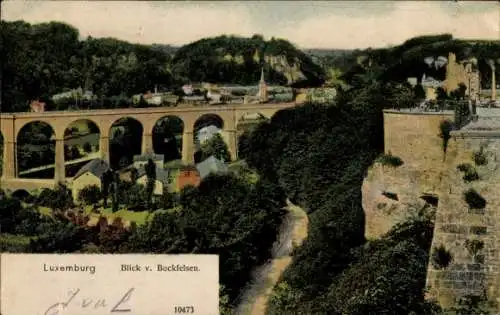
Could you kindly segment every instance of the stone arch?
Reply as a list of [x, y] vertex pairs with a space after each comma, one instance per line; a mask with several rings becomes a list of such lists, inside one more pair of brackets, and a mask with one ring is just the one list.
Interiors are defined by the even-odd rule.
[[27, 190], [23, 189], [18, 189], [13, 192], [12, 192], [11, 196], [14, 198], [16, 198], [22, 201], [27, 201], [31, 196], [31, 195]]
[[16, 155], [17, 171], [20, 178], [54, 178], [55, 173], [54, 166], [55, 162], [56, 136], [56, 132], [51, 125], [43, 121], [36, 120], [28, 122], [22, 126], [16, 136]]
[[16, 136], [16, 140], [22, 130], [26, 130], [27, 126], [28, 126], [35, 123], [36, 124], [45, 124], [49, 126], [53, 129], [54, 133], [54, 137], [58, 136], [61, 129], [61, 125], [53, 122], [57, 120], [54, 119], [52, 122], [50, 119], [44, 118], [37, 118], [39, 117], [32, 119], [16, 119], [16, 122], [14, 126], [14, 133]]
[[167, 115], [158, 119], [153, 126], [152, 137], [153, 151], [157, 154], [164, 155], [164, 162], [181, 159], [182, 157], [182, 137], [185, 129], [184, 122], [179, 116], [171, 115]]
[[195, 133], [201, 129], [202, 128], [207, 127], [211, 125], [215, 125], [220, 129], [224, 129], [225, 124], [224, 120], [220, 115], [216, 114], [204, 114], [199, 117], [196, 120], [193, 126], [193, 130]]
[[133, 163], [133, 156], [141, 154], [142, 146], [142, 138], [144, 131], [142, 123], [137, 119], [130, 117], [122, 117], [122, 118], [115, 120], [111, 125], [109, 132], [109, 154], [110, 164], [113, 169], [120, 169]]
[[100, 147], [99, 139], [100, 137], [100, 130], [97, 124], [92, 120], [83, 118], [75, 120], [68, 124], [64, 132], [64, 150], [65, 162], [67, 163], [66, 172], [66, 177], [73, 177], [80, 168], [91, 160], [100, 157], [99, 153]]

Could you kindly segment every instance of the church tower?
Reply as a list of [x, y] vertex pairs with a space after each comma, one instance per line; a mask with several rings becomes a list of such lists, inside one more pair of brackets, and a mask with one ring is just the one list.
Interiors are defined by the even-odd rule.
[[264, 78], [264, 71], [262, 67], [261, 69], [261, 77], [259, 83], [259, 89], [258, 96], [260, 101], [263, 102], [267, 102], [268, 100], [268, 96], [267, 85]]

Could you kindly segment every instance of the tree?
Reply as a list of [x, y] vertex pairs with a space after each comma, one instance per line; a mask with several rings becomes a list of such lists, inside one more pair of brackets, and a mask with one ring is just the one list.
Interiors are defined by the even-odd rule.
[[148, 159], [148, 161], [146, 165], [145, 166], [145, 172], [147, 177], [146, 192], [146, 199], [147, 197], [146, 203], [150, 208], [152, 207], [154, 190], [156, 181], [156, 166], [152, 159]]
[[224, 141], [220, 133], [216, 133], [206, 142], [201, 146], [202, 156], [202, 160], [203, 160], [213, 155], [217, 158], [226, 162], [231, 162], [231, 157], [227, 145]]
[[168, 191], [165, 186], [163, 193], [161, 201], [161, 208], [164, 209], [169, 209], [174, 207], [174, 202], [175, 202], [173, 194]]
[[59, 211], [63, 212], [67, 210], [74, 205], [73, 202], [73, 198], [70, 190], [65, 186], [60, 184], [53, 190], [49, 189], [45, 189], [41, 192], [36, 201], [36, 204], [48, 207], [55, 211]]
[[101, 182], [102, 184], [101, 189], [101, 193], [103, 200], [103, 206], [107, 208], [107, 204], [108, 198], [113, 180], [114, 180], [113, 171], [109, 170], [105, 171], [107, 172], [104, 172], [101, 178]]
[[83, 146], [83, 151], [88, 154], [92, 153], [92, 147], [90, 143], [89, 142], [85, 142]]
[[392, 101], [394, 107], [400, 109], [405, 108], [409, 108], [414, 107], [416, 98], [415, 93], [411, 87], [406, 85], [399, 84], [392, 88], [392, 92], [391, 103]]
[[465, 85], [466, 84], [460, 83], [457, 89], [456, 89], [450, 93], [450, 97], [458, 101], [466, 99], [465, 98], [465, 97], [467, 89]]
[[101, 198], [101, 189], [96, 185], [92, 185], [90, 186], [84, 187], [79, 193], [79, 200], [84, 202], [87, 205], [94, 205], [98, 203]]

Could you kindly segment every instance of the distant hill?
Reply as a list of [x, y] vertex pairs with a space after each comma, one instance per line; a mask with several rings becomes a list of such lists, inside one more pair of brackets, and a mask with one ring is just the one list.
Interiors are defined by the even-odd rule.
[[256, 84], [260, 78], [261, 71], [263, 67], [267, 82], [294, 86], [318, 86], [324, 82], [324, 70], [305, 53], [298, 49], [288, 41], [280, 39], [273, 39], [266, 41], [260, 36], [256, 35], [251, 38], [247, 38], [231, 36], [222, 36], [202, 39], [177, 49], [173, 59], [173, 69], [176, 76], [194, 81], [202, 81], [223, 83], [250, 84]]
[[151, 50], [153, 50], [168, 54], [168, 55], [172, 56], [176, 53], [179, 48], [178, 46], [167, 45], [163, 44], [153, 44], [149, 46], [153, 49]]
[[434, 64], [430, 64], [426, 63], [426, 59], [431, 57], [435, 60], [441, 57], [447, 58], [450, 51], [456, 54], [457, 61], [467, 60], [473, 58], [477, 59], [477, 66], [481, 74], [482, 87], [489, 87], [491, 80], [491, 69], [488, 64], [489, 60], [493, 60], [497, 63], [496, 71], [498, 76], [500, 73], [500, 41], [480, 40], [468, 40], [456, 39], [447, 33], [442, 35], [424, 36], [417, 37], [407, 40], [403, 44], [389, 48], [379, 49], [370, 49], [354, 52], [355, 56], [350, 56], [350, 69], [341, 76], [345, 80], [350, 81], [357, 73], [365, 71], [369, 67], [379, 67], [379, 79], [383, 81], [389, 81], [404, 82], [409, 77], [416, 77], [420, 79], [424, 73], [438, 79], [443, 80], [446, 72], [444, 66], [438, 67]]
[[477, 66], [481, 74], [482, 87], [489, 88], [491, 81], [491, 69], [488, 63], [490, 59], [496, 61], [496, 76], [500, 78], [500, 41], [482, 40], [468, 40], [456, 39], [448, 34], [439, 34], [441, 35], [423, 36], [412, 38], [399, 45], [387, 48], [357, 50], [327, 49], [307, 49], [303, 50], [311, 59], [325, 70], [328, 82], [340, 82], [351, 83], [357, 75], [366, 72], [368, 68], [378, 68], [378, 79], [385, 81], [405, 82], [408, 77], [416, 77], [420, 79], [424, 73], [437, 79], [444, 80], [446, 71], [445, 64], [427, 63], [425, 59], [442, 61], [448, 57], [449, 52], [455, 53], [458, 61], [474, 58], [478, 61]]

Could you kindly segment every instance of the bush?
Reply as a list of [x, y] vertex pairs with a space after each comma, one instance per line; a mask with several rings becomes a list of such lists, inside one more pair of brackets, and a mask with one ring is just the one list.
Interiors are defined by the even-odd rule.
[[391, 153], [387, 154], [383, 154], [375, 161], [385, 166], [399, 167], [400, 166], [404, 164], [404, 163], [401, 158], [391, 155]]
[[466, 172], [473, 168], [473, 166], [469, 163], [462, 163], [457, 166], [457, 170], [461, 171], [462, 172]]
[[474, 256], [480, 251], [484, 248], [484, 242], [480, 240], [476, 239], [472, 239], [474, 240], [466, 240], [465, 242], [465, 246], [469, 252], [471, 256]]
[[477, 180], [479, 180], [479, 176], [475, 168], [469, 168], [465, 173], [463, 177], [463, 179], [465, 182], [469, 182]]
[[160, 207], [163, 209], [169, 209], [174, 207], [175, 203], [175, 199], [173, 194], [171, 193], [165, 188], [163, 194], [161, 198], [161, 203]]
[[467, 203], [471, 209], [484, 209], [486, 206], [486, 200], [478, 193], [475, 190], [471, 188], [464, 193], [464, 198]]
[[434, 250], [432, 254], [432, 265], [433, 265], [435, 269], [443, 269], [447, 268], [450, 264], [452, 262], [453, 258], [452, 254], [442, 245], [440, 247], [436, 248], [434, 248]]
[[101, 194], [101, 189], [96, 185], [92, 185], [85, 187], [79, 192], [78, 197], [80, 201], [87, 205], [93, 205], [97, 204], [102, 197]]
[[50, 208], [54, 210], [59, 210], [64, 211], [73, 206], [73, 200], [71, 192], [66, 186], [60, 184], [55, 190], [47, 189], [43, 189], [37, 199], [36, 204], [40, 206], [45, 206]]
[[472, 157], [476, 165], [480, 166], [482, 165], [486, 165], [487, 163], [487, 158], [483, 151], [483, 150], [482, 146], [481, 149], [479, 151], [473, 152], [473, 156]]

